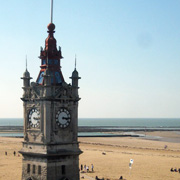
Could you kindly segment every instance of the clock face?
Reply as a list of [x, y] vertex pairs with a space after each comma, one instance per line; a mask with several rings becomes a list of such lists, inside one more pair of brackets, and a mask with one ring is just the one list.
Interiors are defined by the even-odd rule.
[[68, 110], [64, 108], [61, 108], [61, 110], [60, 108], [56, 114], [56, 121], [57, 125], [61, 128], [65, 128], [69, 126], [71, 119], [71, 118], [70, 114]]
[[28, 120], [30, 127], [37, 128], [40, 126], [40, 113], [36, 108], [32, 108], [30, 111], [28, 116]]

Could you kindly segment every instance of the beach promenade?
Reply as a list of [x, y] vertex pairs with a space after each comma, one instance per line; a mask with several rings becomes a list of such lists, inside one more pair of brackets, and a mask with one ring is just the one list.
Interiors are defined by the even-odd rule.
[[[89, 166], [89, 172], [84, 172], [80, 173], [81, 180], [93, 180], [97, 176], [101, 178], [112, 180], [118, 180], [121, 175], [127, 180], [180, 180], [180, 173], [170, 171], [171, 168], [180, 168], [180, 144], [175, 142], [169, 142], [149, 140], [133, 137], [108, 137], [92, 138], [88, 138], [79, 138], [80, 143], [80, 147], [83, 153], [80, 157], [80, 165], [84, 165]], [[0, 179], [12, 180], [16, 179], [21, 180], [22, 157], [17, 154], [14, 156], [13, 152], [16, 151], [17, 152], [21, 149], [22, 145], [22, 138], [12, 138], [0, 137]], [[180, 138], [178, 133], [172, 132], [154, 132], [154, 135], [161, 135], [165, 138]], [[134, 161], [130, 170], [129, 166], [129, 162], [132, 158]], [[94, 166], [94, 172], [91, 171], [91, 164], [95, 165]], [[153, 132], [149, 132], [149, 134], [153, 135]], [[7, 156], [5, 155], [5, 151], [7, 152]], [[167, 148], [164, 148], [166, 144]]]

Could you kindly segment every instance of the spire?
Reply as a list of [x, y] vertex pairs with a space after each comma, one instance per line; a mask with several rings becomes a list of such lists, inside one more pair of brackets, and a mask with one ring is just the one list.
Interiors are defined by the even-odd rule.
[[57, 50], [56, 41], [55, 37], [54, 39], [55, 28], [55, 24], [53, 22], [53, 0], [49, 1], [51, 2], [50, 7], [50, 22], [47, 27], [48, 29], [48, 36], [45, 41], [45, 46], [44, 51], [42, 48], [41, 51], [40, 58], [47, 59], [47, 55], [49, 59], [61, 59], [63, 58], [61, 53], [61, 49]]
[[45, 46], [44, 50], [42, 47], [40, 50], [40, 57], [39, 57], [41, 60], [41, 69], [37, 79], [37, 83], [41, 85], [44, 85], [44, 75], [48, 73], [51, 77], [51, 85], [59, 85], [63, 83], [64, 81], [64, 79], [61, 70], [61, 60], [63, 57], [62, 58], [61, 48], [57, 49], [56, 40], [54, 37], [55, 29], [55, 25], [53, 22], [53, 0], [51, 0], [51, 15], [50, 20], [51, 20], [47, 27], [48, 29], [48, 36], [45, 41]]
[[54, 32], [55, 26], [53, 23], [51, 23], [47, 26], [48, 30], [47, 32], [49, 33], [49, 34], [45, 42], [45, 50], [46, 50], [48, 54], [52, 56], [54, 51], [55, 53], [57, 50], [56, 43], [56, 39], [54, 38], [54, 34], [55, 30]]
[[26, 72], [27, 70], [27, 54], [26, 56]]
[[78, 80], [82, 78], [79, 77], [79, 74], [77, 70], [76, 69], [76, 65], [77, 61], [76, 54], [75, 55], [75, 68], [73, 72], [72, 71], [72, 76], [69, 78], [72, 79], [72, 87], [75, 88], [73, 92], [77, 97], [78, 95]]
[[75, 71], [76, 69], [76, 53], [75, 55]]
[[53, 23], [53, 0], [51, 0], [51, 23]]
[[72, 73], [72, 77], [70, 77], [71, 79], [75, 78], [76, 79], [80, 79], [78, 72], [76, 69], [77, 61], [77, 57], [75, 53], [75, 68], [73, 72]]
[[23, 75], [24, 78], [30, 78], [30, 74], [27, 69], [27, 54], [26, 56], [26, 69]]
[[29, 87], [30, 85], [30, 79], [32, 79], [30, 76], [30, 74], [27, 69], [27, 54], [26, 57], [26, 69], [24, 73], [23, 72], [23, 77], [20, 78], [23, 79], [23, 83], [24, 85], [22, 86], [26, 87]]

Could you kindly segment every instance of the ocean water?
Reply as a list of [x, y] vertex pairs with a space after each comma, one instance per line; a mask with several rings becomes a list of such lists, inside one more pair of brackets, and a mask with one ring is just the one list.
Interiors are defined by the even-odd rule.
[[162, 127], [166, 128], [169, 127], [180, 127], [180, 118], [79, 118], [79, 126], [102, 126], [109, 127], [107, 126], [116, 127], [150, 127], [148, 128], [153, 127], [151, 128]]
[[[84, 126], [95, 129], [97, 128], [104, 129], [111, 129], [122, 130], [125, 132], [122, 134], [127, 134], [132, 135], [133, 131], [136, 130], [173, 130], [180, 131], [180, 118], [79, 118], [78, 122], [80, 127]], [[23, 119], [21, 118], [0, 118], [0, 126], [23, 126]], [[87, 136], [91, 137], [98, 136], [112, 136], [116, 134], [98, 132], [79, 132], [78, 135], [80, 137]], [[23, 133], [18, 133], [10, 132], [8, 133], [0, 133], [0, 136], [13, 137], [23, 137]]]
[[[116, 127], [120, 127], [143, 128], [180, 128], [180, 118], [79, 118], [78, 123], [80, 127], [83, 126], [87, 126], [89, 127], [96, 126], [100, 127], [101, 126], [108, 128], [109, 127], [111, 128]], [[0, 126], [23, 126], [23, 119], [21, 118], [0, 118]]]

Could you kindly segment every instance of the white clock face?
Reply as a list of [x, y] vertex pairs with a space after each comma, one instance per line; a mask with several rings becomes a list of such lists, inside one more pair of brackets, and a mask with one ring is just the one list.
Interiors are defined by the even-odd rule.
[[65, 128], [69, 126], [71, 119], [71, 118], [70, 114], [68, 110], [64, 108], [61, 108], [61, 110], [60, 108], [56, 114], [56, 121], [57, 125], [61, 128]]
[[37, 128], [39, 127], [40, 123], [40, 113], [36, 108], [32, 108], [29, 113], [28, 119], [30, 127]]

